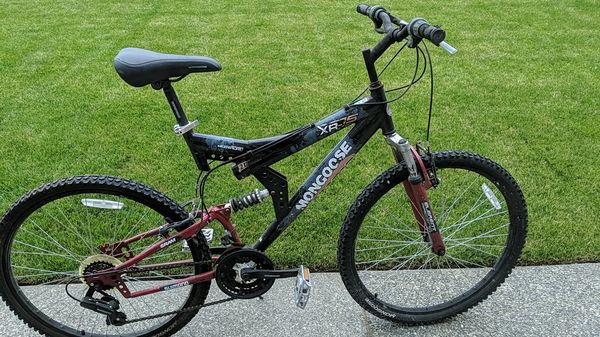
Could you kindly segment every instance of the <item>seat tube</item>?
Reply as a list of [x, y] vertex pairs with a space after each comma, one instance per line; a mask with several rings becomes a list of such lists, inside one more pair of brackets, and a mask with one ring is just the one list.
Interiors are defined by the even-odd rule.
[[174, 115], [177, 121], [180, 126], [186, 126], [189, 122], [181, 105], [175, 91], [170, 82], [165, 82], [162, 87], [165, 95], [168, 101]]

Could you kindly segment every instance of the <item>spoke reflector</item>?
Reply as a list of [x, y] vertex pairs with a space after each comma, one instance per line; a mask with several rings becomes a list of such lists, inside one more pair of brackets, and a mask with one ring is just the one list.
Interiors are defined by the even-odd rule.
[[91, 199], [82, 199], [81, 201], [83, 205], [88, 207], [106, 209], [119, 210], [123, 208], [124, 204], [120, 202], [110, 201], [111, 200]]
[[483, 183], [481, 187], [485, 195], [490, 202], [496, 210], [502, 209], [499, 201], [493, 192], [489, 187], [487, 184]]

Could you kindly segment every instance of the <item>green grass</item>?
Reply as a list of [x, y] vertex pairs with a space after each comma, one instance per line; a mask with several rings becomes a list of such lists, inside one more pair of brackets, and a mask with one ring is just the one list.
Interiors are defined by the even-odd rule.
[[[379, 38], [368, 19], [355, 13], [355, 2], [307, 1], [285, 2], [269, 1], [201, 2], [9, 1], [0, 8], [0, 71], [2, 82], [0, 117], [0, 208], [5, 209], [22, 194], [43, 183], [64, 176], [88, 173], [118, 175], [143, 182], [168, 193], [179, 202], [191, 198], [197, 171], [183, 141], [171, 133], [174, 120], [162, 94], [148, 88], [134, 89], [122, 82], [112, 67], [112, 59], [122, 47], [134, 46], [172, 53], [208, 55], [222, 62], [222, 72], [191, 75], [175, 86], [190, 118], [201, 120], [197, 131], [240, 138], [256, 138], [277, 134], [312, 122], [346, 103], [365, 87], [367, 79], [359, 50], [374, 45]], [[432, 50], [437, 80], [432, 142], [433, 149], [466, 149], [488, 155], [508, 169], [522, 186], [530, 209], [530, 228], [522, 264], [599, 260], [600, 234], [594, 219], [598, 212], [600, 132], [599, 123], [600, 72], [598, 58], [600, 51], [600, 12], [595, 1], [451, 1], [440, 3], [417, 1], [380, 3], [403, 18], [424, 17], [448, 30], [448, 41], [460, 50], [452, 57], [438, 49]], [[377, 136], [268, 252], [280, 264], [305, 264], [327, 268], [333, 267], [340, 224], [348, 207], [365, 185], [394, 162], [381, 136]], [[413, 141], [424, 138], [427, 101], [427, 82], [423, 82], [392, 108], [399, 133]], [[338, 140], [335, 136], [275, 166], [288, 177], [293, 191]], [[206, 193], [210, 202], [221, 202], [260, 186], [253, 178], [237, 182], [226, 167], [215, 174]], [[244, 241], [254, 242], [274, 216], [267, 203], [233, 216]], [[408, 80], [414, 56], [407, 52], [382, 78], [388, 86]]]

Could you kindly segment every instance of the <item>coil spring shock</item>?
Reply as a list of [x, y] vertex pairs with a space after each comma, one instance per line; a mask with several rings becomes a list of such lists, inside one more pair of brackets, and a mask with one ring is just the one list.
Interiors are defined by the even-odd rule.
[[260, 203], [266, 198], [270, 195], [268, 189], [261, 190], [255, 189], [255, 190], [243, 196], [237, 198], [233, 198], [229, 200], [229, 204], [231, 205], [231, 209], [236, 212]]

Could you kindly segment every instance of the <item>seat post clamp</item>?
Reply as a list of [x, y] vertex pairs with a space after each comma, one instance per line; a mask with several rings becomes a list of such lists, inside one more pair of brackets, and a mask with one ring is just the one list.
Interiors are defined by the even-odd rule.
[[177, 124], [175, 125], [174, 125], [173, 129], [174, 133], [178, 136], [180, 136], [190, 131], [194, 128], [199, 124], [198, 120], [193, 120], [195, 121], [190, 122], [187, 124], [182, 126]]

